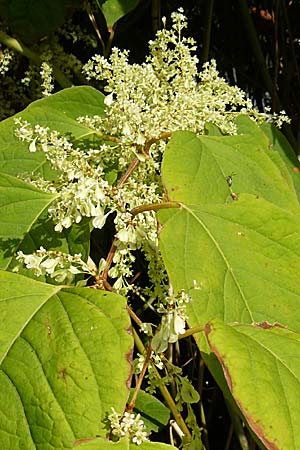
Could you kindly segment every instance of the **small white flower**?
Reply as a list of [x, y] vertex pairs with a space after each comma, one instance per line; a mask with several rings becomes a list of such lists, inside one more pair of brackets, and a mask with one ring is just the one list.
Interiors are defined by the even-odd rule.
[[107, 95], [104, 100], [104, 104], [109, 107], [110, 106], [112, 105], [113, 101], [113, 93], [112, 93], [108, 95]]
[[72, 224], [72, 220], [70, 216], [66, 216], [62, 221], [61, 224], [63, 228], [70, 228]]
[[60, 258], [57, 258], [51, 259], [50, 258], [45, 260], [41, 263], [41, 265], [45, 270], [45, 272], [51, 275], [52, 274], [53, 274], [57, 265], [60, 261]]
[[175, 310], [174, 315], [174, 330], [177, 335], [186, 333], [185, 332], [185, 321]]
[[38, 137], [34, 138], [31, 142], [29, 146], [29, 151], [33, 153], [34, 151], [35, 153], [37, 149], [36, 148], [36, 144], [37, 138]]

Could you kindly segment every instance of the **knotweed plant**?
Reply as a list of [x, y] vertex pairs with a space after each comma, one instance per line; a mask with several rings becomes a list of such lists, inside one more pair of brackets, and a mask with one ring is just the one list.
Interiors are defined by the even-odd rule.
[[[106, 264], [102, 264], [95, 277], [99, 285], [125, 294], [133, 290], [151, 301], [156, 300], [163, 318], [160, 334], [165, 338], [156, 337], [156, 345], [160, 352], [165, 349], [168, 342], [175, 342], [177, 335], [184, 332], [186, 299], [170, 301], [168, 281], [158, 249], [158, 225], [153, 206], [166, 200], [160, 178], [160, 165], [165, 147], [173, 132], [180, 130], [190, 130], [200, 135], [204, 133], [206, 123], [214, 124], [225, 134], [235, 134], [237, 130], [235, 120], [238, 115], [246, 114], [256, 121], [262, 122], [269, 119], [269, 115], [258, 113], [242, 90], [235, 86], [230, 86], [219, 75], [215, 61], [206, 62], [199, 73], [194, 39], [184, 36], [188, 23], [181, 9], [171, 15], [172, 22], [171, 29], [163, 28], [149, 44], [149, 55], [143, 64], [129, 64], [129, 52], [114, 48], [109, 59], [96, 55], [84, 66], [83, 71], [88, 79], [95, 79], [105, 83], [105, 115], [79, 117], [78, 121], [88, 127], [95, 138], [89, 145], [39, 125], [34, 126], [20, 118], [16, 120], [16, 135], [22, 140], [28, 142], [30, 152], [42, 151], [59, 176], [53, 181], [30, 177], [30, 181], [40, 189], [57, 195], [48, 212], [55, 225], [55, 230], [59, 232], [81, 222], [83, 218], [90, 218], [92, 227], [100, 229], [104, 227], [108, 217], [114, 218], [115, 236]], [[62, 279], [63, 257], [38, 261], [39, 253], [30, 257], [20, 253], [17, 258], [35, 270], [47, 270], [54, 279]], [[149, 286], [142, 291], [131, 282], [137, 250], [142, 252], [147, 263]], [[63, 281], [72, 280], [78, 268], [66, 258], [66, 274]], [[91, 273], [80, 262], [82, 272]], [[113, 281], [108, 285], [107, 277]], [[285, 120], [284, 114], [279, 120]]]

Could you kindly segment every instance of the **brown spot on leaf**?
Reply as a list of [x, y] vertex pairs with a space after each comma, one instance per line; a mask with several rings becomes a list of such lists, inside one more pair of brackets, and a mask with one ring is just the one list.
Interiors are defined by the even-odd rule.
[[282, 328], [286, 328], [286, 327], [278, 322], [274, 322], [273, 324], [268, 323], [270, 322], [264, 321], [262, 322], [256, 323], [252, 323], [252, 326], [259, 328], [266, 329], [274, 328], [275, 327]]
[[129, 390], [131, 387], [131, 383], [133, 371], [132, 360], [133, 362], [133, 348], [131, 348], [126, 354], [126, 359], [129, 363], [130, 367], [130, 369], [128, 377], [126, 381], [126, 386]]
[[52, 330], [49, 319], [47, 316], [46, 323], [47, 333], [49, 338], [50, 338], [52, 333]]
[[74, 442], [73, 447], [75, 447], [81, 445], [83, 443], [92, 441], [98, 438], [94, 437], [89, 437], [91, 438], [86, 438], [78, 439]]
[[299, 172], [299, 168], [297, 167], [293, 167], [292, 171], [293, 170], [296, 174], [297, 173]]
[[210, 323], [207, 323], [204, 328], [205, 333], [207, 338], [208, 338], [208, 334], [212, 331], [212, 327]]
[[67, 369], [65, 368], [63, 368], [59, 370], [58, 373], [58, 378], [59, 378], [66, 382], [67, 373]]

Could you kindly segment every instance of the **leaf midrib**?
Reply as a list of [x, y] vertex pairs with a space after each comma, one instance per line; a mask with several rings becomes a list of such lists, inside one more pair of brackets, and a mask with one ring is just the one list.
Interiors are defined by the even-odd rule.
[[214, 245], [224, 262], [226, 267], [232, 278], [237, 288], [240, 293], [241, 297], [248, 312], [251, 320], [252, 321], [254, 322], [254, 318], [248, 304], [247, 300], [239, 283], [236, 277], [233, 269], [230, 265], [229, 262], [221, 248], [219, 244], [207, 227], [204, 223], [187, 205], [183, 204], [182, 203], [182, 208], [186, 210], [200, 225], [206, 233]]

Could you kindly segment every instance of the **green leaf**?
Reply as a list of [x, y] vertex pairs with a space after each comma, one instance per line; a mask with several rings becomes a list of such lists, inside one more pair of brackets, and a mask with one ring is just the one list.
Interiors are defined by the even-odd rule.
[[[27, 254], [33, 253], [42, 246], [47, 250], [56, 250], [73, 255], [80, 253], [83, 260], [86, 261], [89, 255], [90, 235], [90, 229], [88, 220], [84, 220], [79, 224], [73, 224], [71, 228], [65, 229], [60, 233], [54, 231], [54, 223], [47, 217], [47, 213], [43, 213], [37, 221], [33, 225], [31, 229], [20, 239], [0, 239], [0, 269], [5, 270], [14, 271], [18, 266], [18, 273], [36, 279], [36, 277], [31, 270], [21, 267], [15, 258], [16, 252], [20, 250]], [[42, 276], [37, 279], [40, 281], [46, 281], [53, 284], [57, 284], [54, 280], [49, 277]]]
[[[0, 164], [3, 174], [1, 178], [2, 208], [0, 231], [0, 268], [12, 270], [16, 264], [13, 259], [16, 251], [21, 250], [25, 253], [32, 253], [42, 245], [47, 249], [56, 250], [71, 254], [80, 253], [85, 261], [88, 255], [90, 232], [88, 222], [73, 225], [71, 229], [59, 233], [53, 232], [54, 224], [46, 216], [47, 207], [55, 197], [38, 191], [30, 185], [7, 175], [12, 175], [16, 176], [23, 173], [35, 172], [47, 179], [54, 179], [58, 175], [50, 169], [44, 155], [40, 152], [30, 153], [28, 149], [28, 144], [21, 141], [14, 136], [14, 119], [10, 118], [0, 123]], [[83, 115], [102, 115], [104, 110], [103, 94], [91, 87], [76, 87], [66, 89], [45, 99], [36, 101], [18, 115], [34, 124], [39, 124], [64, 133], [71, 133], [76, 139], [82, 139], [93, 135], [93, 131], [76, 121], [77, 117]], [[33, 276], [29, 270], [21, 271], [28, 276]], [[26, 200], [26, 195], [32, 195], [32, 201]], [[21, 197], [21, 191], [25, 201], [20, 202]], [[45, 203], [41, 203], [44, 197]], [[11, 189], [7, 184], [11, 184]]]
[[12, 0], [8, 2], [4, 0], [0, 0], [1, 19], [4, 20], [11, 30], [19, 36], [24, 42], [33, 43], [46, 35], [50, 34], [63, 24], [65, 19], [75, 8], [79, 8], [81, 5], [81, 0], [46, 0], [35, 2], [36, 1], [20, 0]]
[[[159, 218], [163, 224], [160, 240], [161, 251], [175, 292], [183, 288], [189, 291], [195, 279], [200, 289], [191, 291], [193, 300], [188, 307], [189, 326], [198, 326], [218, 316], [226, 322], [233, 321], [248, 323], [266, 320], [271, 322], [278, 321], [300, 332], [300, 290], [298, 281], [300, 269], [300, 221], [299, 208], [291, 210], [279, 206], [293, 201], [293, 195], [263, 148], [253, 154], [237, 153], [236, 146], [230, 149], [238, 154], [232, 170], [239, 175], [239, 200], [233, 201], [228, 195], [229, 189], [225, 176], [231, 169], [222, 151], [228, 156], [230, 152], [229, 142], [239, 144], [239, 151], [247, 150], [247, 143], [251, 147], [254, 140], [246, 135], [229, 138], [197, 137], [191, 133], [177, 133], [167, 146], [162, 169], [164, 182], [170, 199], [184, 203], [180, 209], [160, 211]], [[241, 194], [252, 190], [258, 195]], [[245, 179], [248, 173], [252, 183]], [[269, 201], [262, 198], [263, 193]]]
[[59, 450], [72, 448], [75, 440], [106, 435], [106, 430], [103, 421], [110, 412], [112, 406], [118, 411], [124, 411], [129, 392], [133, 340], [129, 333], [130, 321], [125, 308], [126, 299], [116, 294], [85, 288], [67, 288], [40, 283], [25, 277], [7, 272], [0, 272], [0, 419], [0, 448], [25, 448], [29, 450], [41, 449], [47, 446]]
[[265, 147], [269, 158], [277, 165], [282, 177], [286, 182], [291, 190], [296, 194], [299, 203], [300, 189], [300, 183], [299, 174], [294, 172], [299, 168], [299, 163], [293, 150], [284, 136], [272, 123], [268, 123], [266, 122], [259, 126], [252, 121], [248, 116], [239, 116], [237, 119], [238, 133], [247, 134], [252, 136], [256, 136], [257, 140], [260, 141], [267, 139], [266, 143], [267, 147]]
[[[170, 417], [170, 411], [165, 405], [152, 395], [142, 390], [140, 390], [137, 397], [134, 409], [134, 412], [140, 414], [143, 421], [148, 432], [153, 431], [158, 432], [162, 427], [166, 426]], [[132, 388], [130, 394], [128, 401], [130, 403], [134, 390]]]
[[[184, 202], [189, 204], [218, 203], [223, 203], [231, 201], [230, 189], [227, 183], [227, 176], [232, 176], [232, 189], [236, 194], [249, 193], [255, 196], [262, 197], [282, 207], [294, 210], [299, 207], [298, 199], [295, 190], [291, 188], [290, 180], [284, 179], [278, 160], [281, 162], [280, 156], [275, 152], [269, 149], [269, 141], [253, 122], [254, 130], [251, 134], [245, 134], [237, 136], [203, 136], [197, 137], [193, 132], [178, 132], [174, 134], [168, 145], [164, 156], [162, 168], [162, 177], [170, 199]], [[287, 170], [285, 175], [289, 175]]]
[[1, 217], [0, 230], [0, 239], [11, 239], [23, 237], [25, 233], [29, 231], [33, 224], [43, 212], [52, 202], [56, 196], [52, 194], [45, 193], [40, 191], [31, 185], [11, 176], [0, 173], [0, 213]]
[[181, 381], [182, 386], [181, 387], [181, 394], [182, 400], [186, 403], [195, 403], [199, 402], [200, 398], [199, 394], [195, 389], [188, 379], [187, 377], [181, 377], [180, 381]]
[[297, 158], [293, 149], [283, 134], [272, 124], [268, 123], [265, 123], [260, 126], [262, 130], [268, 138], [270, 142], [270, 148], [275, 152], [279, 153], [280, 157], [284, 162], [294, 185], [294, 188], [299, 200], [300, 200], [300, 167], [299, 162]]
[[60, 132], [70, 134], [79, 140], [93, 135], [94, 131], [76, 121], [76, 117], [88, 115], [91, 116], [104, 114], [104, 95], [92, 87], [84, 86], [65, 89], [44, 99], [38, 100], [32, 103], [22, 112], [0, 123], [0, 168], [1, 172], [16, 176], [20, 174], [34, 172], [42, 176], [47, 179], [51, 179], [57, 175], [49, 168], [49, 164], [46, 160], [44, 154], [40, 152], [30, 153], [28, 143], [20, 141], [14, 134], [16, 127], [14, 120], [15, 117], [21, 117], [34, 125], [38, 124]]
[[101, 9], [105, 17], [108, 28], [111, 28], [118, 20], [136, 7], [140, 0], [100, 0]]
[[[89, 224], [87, 220], [82, 221], [82, 223], [73, 225], [71, 228], [60, 233], [54, 232], [54, 224], [47, 216], [47, 209], [55, 197], [55, 195], [42, 192], [38, 190], [31, 185], [11, 176], [4, 174], [0, 174], [0, 212], [1, 216], [0, 229], [0, 269], [13, 270], [18, 264], [15, 258], [17, 250], [21, 250], [26, 254], [33, 253], [42, 246], [48, 250], [58, 250], [65, 253], [76, 254], [81, 253], [82, 259], [86, 261], [89, 253], [89, 241], [90, 233]], [[20, 273], [30, 277], [34, 277], [32, 271], [25, 269], [19, 269]], [[46, 280], [43, 277], [41, 281]]]
[[300, 450], [300, 437], [297, 431], [300, 419], [300, 334], [281, 327], [277, 324], [271, 325], [265, 322], [248, 325], [226, 325], [220, 321], [214, 321], [206, 326], [206, 334], [211, 351], [215, 354], [221, 365], [230, 390], [236, 402], [249, 425], [267, 449], [279, 449]]

